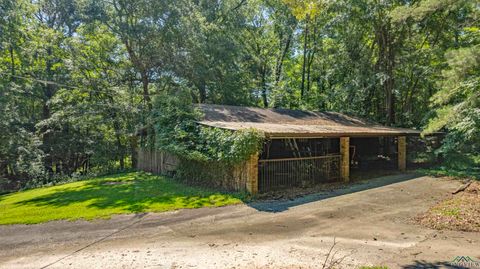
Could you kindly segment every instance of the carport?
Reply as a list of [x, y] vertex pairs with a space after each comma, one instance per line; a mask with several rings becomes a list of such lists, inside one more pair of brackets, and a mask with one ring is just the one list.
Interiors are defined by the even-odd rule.
[[251, 193], [263, 192], [294, 187], [304, 187], [316, 184], [341, 180], [347, 183], [350, 179], [350, 170], [376, 168], [406, 170], [406, 145], [408, 136], [418, 136], [421, 132], [413, 129], [399, 128], [386, 126], [363, 119], [335, 112], [321, 112], [281, 109], [263, 109], [259, 108], [217, 105], [199, 105], [200, 109], [204, 114], [204, 119], [198, 123], [206, 126], [231, 130], [254, 128], [264, 133], [266, 137], [262, 152], [251, 157], [247, 164], [249, 175], [247, 179], [246, 188]]

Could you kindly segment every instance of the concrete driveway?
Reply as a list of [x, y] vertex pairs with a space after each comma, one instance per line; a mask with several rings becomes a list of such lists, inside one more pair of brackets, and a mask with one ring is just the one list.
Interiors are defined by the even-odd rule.
[[107, 220], [66, 222], [58, 221], [35, 225], [0, 226], [0, 268], [322, 268], [327, 259], [326, 265], [336, 264], [335, 268], [355, 268], [361, 265], [385, 265], [391, 268], [437, 268], [445, 266], [457, 256], [468, 256], [480, 260], [480, 233], [438, 231], [420, 227], [413, 222], [412, 218], [425, 210], [459, 186], [459, 182], [428, 177], [416, 177], [409, 175], [398, 175], [373, 180], [331, 193], [317, 194], [292, 201], [266, 202], [217, 208], [208, 208], [153, 214], [123, 215]]

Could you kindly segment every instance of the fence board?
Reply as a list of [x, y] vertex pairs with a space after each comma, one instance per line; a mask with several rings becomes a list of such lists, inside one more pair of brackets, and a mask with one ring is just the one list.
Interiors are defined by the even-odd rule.
[[143, 171], [149, 172], [157, 174], [167, 174], [175, 171], [177, 166], [179, 162], [178, 158], [171, 154], [164, 152], [152, 150], [144, 149], [138, 149], [138, 156], [137, 169]]

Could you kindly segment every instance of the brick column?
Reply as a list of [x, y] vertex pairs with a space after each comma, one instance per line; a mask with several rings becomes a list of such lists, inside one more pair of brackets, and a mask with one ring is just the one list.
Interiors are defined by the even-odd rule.
[[247, 177], [246, 188], [249, 193], [254, 195], [258, 193], [258, 153], [252, 155], [248, 161], [247, 159]]
[[406, 137], [404, 136], [399, 136], [397, 141], [398, 151], [398, 169], [403, 172], [406, 171]]
[[349, 175], [350, 169], [349, 164], [350, 160], [349, 155], [349, 146], [350, 138], [348, 137], [341, 137], [340, 140], [340, 153], [341, 157], [340, 166], [340, 174], [341, 178], [344, 182], [348, 182], [350, 178]]

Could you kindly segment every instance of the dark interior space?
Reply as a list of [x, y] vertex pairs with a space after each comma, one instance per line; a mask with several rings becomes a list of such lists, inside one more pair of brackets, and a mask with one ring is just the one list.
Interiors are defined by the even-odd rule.
[[[266, 142], [259, 158], [259, 188], [260, 192], [291, 187], [307, 187], [323, 183], [335, 182], [340, 180], [340, 138], [313, 138], [311, 139], [273, 139]], [[375, 177], [397, 173], [398, 169], [398, 152], [397, 137], [351, 137], [350, 142], [350, 168], [351, 180], [356, 180]]]
[[366, 176], [374, 176], [387, 174], [397, 170], [398, 168], [398, 161], [397, 141], [396, 137], [364, 137], [360, 138], [350, 138], [350, 172], [353, 179]]
[[340, 156], [339, 153], [339, 138], [317, 138], [315, 139], [272, 139], [266, 143], [259, 159], [258, 167], [259, 179], [258, 184], [260, 192], [263, 192], [294, 187], [307, 187], [322, 183], [331, 182], [339, 179]]
[[443, 162], [443, 158], [442, 154], [436, 154], [437, 151], [440, 147], [444, 138], [443, 132], [438, 134], [431, 135], [424, 137], [409, 137], [407, 144], [407, 159], [408, 165], [410, 169], [427, 168], [433, 166], [438, 165]]
[[339, 138], [316, 138], [314, 139], [273, 139], [266, 142], [263, 149], [262, 153], [259, 157], [260, 160], [274, 159], [291, 158], [316, 157], [318, 156], [335, 155], [339, 154]]

